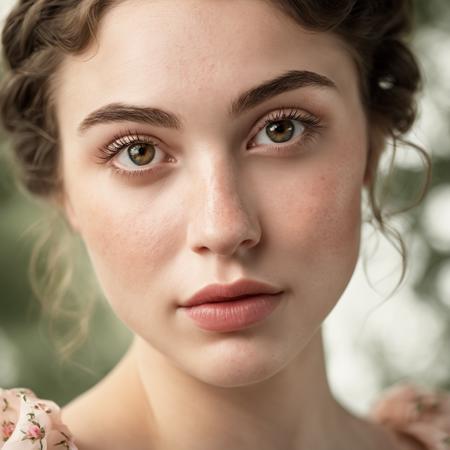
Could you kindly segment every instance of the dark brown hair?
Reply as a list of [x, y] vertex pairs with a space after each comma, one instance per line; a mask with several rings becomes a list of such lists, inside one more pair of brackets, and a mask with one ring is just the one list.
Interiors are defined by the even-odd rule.
[[[81, 53], [94, 40], [102, 15], [121, 0], [20, 0], [7, 17], [2, 33], [3, 55], [3, 77], [0, 89], [0, 121], [9, 136], [23, 185], [33, 195], [43, 199], [56, 198], [64, 188], [59, 168], [60, 144], [52, 95], [54, 77], [65, 55]], [[407, 40], [412, 24], [413, 4], [407, 0], [267, 0], [284, 12], [288, 18], [309, 29], [333, 33], [344, 41], [353, 56], [359, 75], [361, 98], [370, 125], [369, 166], [370, 184], [368, 188], [368, 197], [374, 225], [386, 235], [397, 247], [401, 254], [403, 263], [400, 284], [406, 270], [406, 249], [400, 236], [385, 220], [389, 213], [383, 212], [376, 195], [377, 172], [379, 159], [388, 142], [392, 144], [394, 156], [398, 142], [406, 142], [403, 137], [410, 129], [416, 117], [415, 97], [421, 85], [421, 76], [417, 62], [411, 51]], [[408, 145], [423, 156], [427, 170], [425, 184], [417, 203], [423, 198], [430, 179], [431, 164], [426, 152], [412, 144]]]

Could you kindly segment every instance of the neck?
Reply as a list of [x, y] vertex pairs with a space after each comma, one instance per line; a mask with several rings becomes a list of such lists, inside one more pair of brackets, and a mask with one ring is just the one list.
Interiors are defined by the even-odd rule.
[[[151, 434], [158, 450], [167, 450], [177, 448], [188, 450], [207, 450], [250, 449], [271, 450], [275, 448], [293, 450], [366, 449], [372, 449], [372, 433], [367, 423], [352, 416], [337, 403], [330, 391], [326, 374], [322, 335], [320, 329], [304, 349], [285, 367], [275, 375], [263, 381], [249, 385], [229, 388], [206, 383], [171, 364], [168, 359], [153, 349], [145, 342], [137, 338], [130, 349], [130, 361], [135, 367], [143, 392], [143, 397], [148, 407]], [[355, 446], [355, 437], [358, 433], [361, 438]], [[361, 447], [361, 440], [367, 441]]]
[[403, 444], [383, 427], [353, 416], [336, 401], [330, 391], [326, 374], [322, 336], [320, 328], [304, 349], [278, 373], [259, 382], [235, 387], [223, 387], [206, 383], [180, 369], [141, 339], [136, 338], [121, 361], [104, 379], [81, 397], [64, 408], [63, 419], [76, 436], [80, 450], [96, 450], [102, 448], [119, 448], [163, 450], [181, 449], [186, 450], [247, 450], [251, 449], [268, 450], [279, 448], [286, 450], [383, 450], [410, 450], [418, 448]]

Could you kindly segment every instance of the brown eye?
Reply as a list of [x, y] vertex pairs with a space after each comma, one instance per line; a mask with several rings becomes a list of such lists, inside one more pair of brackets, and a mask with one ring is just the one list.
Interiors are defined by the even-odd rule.
[[274, 122], [266, 127], [266, 134], [273, 142], [278, 143], [282, 143], [288, 141], [292, 138], [294, 134], [295, 128], [291, 120], [284, 119], [286, 120], [281, 120]]
[[154, 157], [155, 151], [153, 144], [139, 143], [138, 144], [134, 144], [129, 147], [127, 151], [130, 159], [137, 165], [141, 166], [147, 164], [152, 161]]

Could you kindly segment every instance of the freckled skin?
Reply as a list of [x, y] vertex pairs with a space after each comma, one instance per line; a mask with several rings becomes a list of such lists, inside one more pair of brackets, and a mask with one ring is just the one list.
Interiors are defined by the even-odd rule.
[[[266, 2], [236, 0], [224, 2], [175, 0], [170, 2], [128, 1], [113, 8], [102, 20], [96, 44], [79, 56], [68, 56], [62, 65], [56, 99], [63, 154], [62, 168], [66, 186], [66, 208], [69, 220], [85, 242], [98, 279], [113, 310], [141, 341], [140, 352], [136, 353], [143, 373], [149, 366], [156, 386], [164, 386], [165, 379], [178, 380], [152, 393], [156, 404], [162, 391], [167, 396], [156, 406], [162, 415], [165, 410], [181, 436], [194, 443], [194, 428], [205, 437], [211, 430], [199, 424], [223, 423], [224, 428], [233, 429], [234, 420], [250, 423], [231, 408], [233, 387], [250, 388], [239, 392], [250, 400], [270, 392], [272, 384], [278, 387], [279, 421], [288, 429], [301, 415], [297, 408], [304, 407], [326, 384], [324, 371], [311, 363], [314, 358], [306, 350], [326, 316], [332, 310], [351, 278], [359, 254], [361, 195], [366, 167], [367, 127], [358, 91], [357, 73], [350, 55], [339, 39], [329, 34], [308, 32]], [[176, 306], [209, 283], [230, 283], [243, 276], [262, 280], [286, 290], [282, 305], [262, 324], [230, 335], [202, 333]], [[131, 127], [162, 142], [162, 150], [173, 157], [176, 163], [160, 162], [166, 168], [157, 175], [129, 178], [112, 172], [106, 165], [93, 164], [97, 148]], [[298, 151], [281, 157], [266, 144], [248, 148], [254, 124], [269, 113], [294, 105], [323, 119], [325, 125], [309, 143], [298, 145]], [[315, 71], [334, 80], [338, 90], [309, 88], [284, 93], [231, 121], [226, 114], [229, 103], [246, 89], [291, 69]], [[186, 123], [183, 132], [130, 123], [97, 125], [79, 137], [75, 128], [88, 113], [112, 101], [159, 107], [180, 115]], [[191, 414], [177, 422], [176, 414], [192, 403], [191, 393], [196, 392], [197, 427], [182, 431]], [[308, 376], [316, 384], [296, 388], [303, 394], [304, 404], [292, 400], [293, 387], [285, 381]], [[226, 408], [220, 410], [212, 406], [222, 387], [227, 387]], [[170, 410], [170, 397], [178, 406]]]

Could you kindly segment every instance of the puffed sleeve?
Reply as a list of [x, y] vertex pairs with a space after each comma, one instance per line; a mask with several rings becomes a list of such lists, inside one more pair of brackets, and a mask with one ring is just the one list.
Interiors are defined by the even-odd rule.
[[369, 419], [388, 427], [394, 431], [402, 432], [414, 438], [428, 450], [450, 450], [450, 392], [439, 390], [432, 390], [410, 382], [400, 382], [385, 390], [373, 405], [369, 413]]
[[62, 423], [60, 415], [60, 408], [55, 402], [38, 398], [30, 389], [24, 388], [0, 389], [0, 450], [77, 450], [71, 434], [66, 425]]

